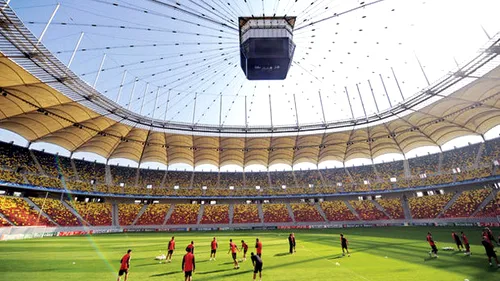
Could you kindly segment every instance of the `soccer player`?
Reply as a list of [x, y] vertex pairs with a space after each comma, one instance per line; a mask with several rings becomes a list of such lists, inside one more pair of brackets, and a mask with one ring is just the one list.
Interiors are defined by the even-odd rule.
[[191, 253], [194, 254], [194, 241], [191, 241], [190, 245], [189, 243], [187, 247], [186, 248], [186, 252], [188, 248], [191, 249]]
[[290, 233], [288, 238], [289, 246], [289, 253], [292, 254], [293, 254], [293, 243], [294, 245], [293, 240], [294, 240], [292, 234]]
[[492, 231], [488, 228], [490, 227], [485, 227], [483, 232], [483, 236], [486, 235], [489, 240], [490, 241], [496, 242], [497, 246], [500, 241], [495, 240], [495, 238]]
[[128, 277], [128, 272], [130, 265], [131, 254], [132, 250], [130, 248], [125, 255], [122, 258], [120, 262], [121, 264], [118, 275], [117, 281], [120, 281], [122, 275], [125, 275], [124, 280], [125, 281], [127, 281]]
[[260, 238], [256, 238], [256, 246], [255, 244], [256, 251], [258, 256], [261, 257], [262, 253], [262, 242], [258, 239]]
[[237, 253], [239, 250], [236, 245], [237, 244], [233, 243], [232, 239], [230, 239], [228, 255], [231, 251], [234, 264], [234, 269], [238, 269], [239, 267], [239, 265], [237, 259]]
[[492, 258], [494, 258], [498, 267], [500, 268], [500, 263], [495, 252], [494, 247], [492, 242], [487, 235], [484, 235], [482, 239], [482, 243], [485, 249], [486, 253], [486, 254], [488, 257], [489, 265], [492, 266]]
[[174, 235], [169, 242], [168, 245], [168, 252], [166, 258], [166, 260], [167, 262], [171, 262], [173, 252], [175, 249], [175, 244]]
[[253, 278], [254, 281], [256, 280], [256, 275], [258, 271], [259, 274], [259, 280], [261, 281], [262, 279], [262, 271], [263, 263], [261, 257], [258, 256], [251, 252], [251, 257], [252, 263], [254, 267]]
[[468, 239], [462, 230], [461, 235], [462, 239], [465, 246], [465, 255], [471, 255], [469, 241], [468, 243]]
[[459, 236], [453, 231], [452, 233], [452, 237], [454, 240], [457, 246], [458, 251], [462, 251], [463, 249], [463, 245], [461, 240]]
[[248, 245], [243, 241], [245, 240], [241, 240], [243, 252], [243, 257], [242, 261], [246, 261], [246, 254], [248, 250]]
[[293, 252], [296, 252], [296, 242], [294, 233], [290, 234], [292, 235], [293, 245]]
[[437, 251], [438, 253], [438, 250], [435, 244], [435, 241], [434, 241], [430, 232], [428, 232], [427, 236], [427, 240], [428, 242], [431, 247], [431, 251], [429, 252], [429, 256], [431, 256], [431, 254], [434, 254], [434, 257], [437, 258], [438, 258]]
[[210, 261], [214, 260], [215, 262], [216, 255], [216, 251], [218, 247], [218, 243], [216, 239], [216, 237], [214, 237], [211, 243], [211, 248]]
[[193, 253], [191, 252], [191, 248], [186, 248], [186, 252], [187, 252], [184, 256], [182, 262], [182, 270], [184, 273], [185, 277], [185, 281], [191, 281], [192, 279], [192, 275], [195, 271], [195, 258]]
[[340, 238], [342, 250], [342, 256], [345, 256], [345, 252], [347, 252], [349, 258], [350, 256], [350, 254], [348, 248], [348, 241], [344, 236], [343, 234], [340, 234]]

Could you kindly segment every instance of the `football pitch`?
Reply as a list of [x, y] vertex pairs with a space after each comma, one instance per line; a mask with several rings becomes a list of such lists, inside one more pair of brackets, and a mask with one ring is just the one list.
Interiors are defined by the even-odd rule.
[[[60, 237], [15, 241], [0, 242], [0, 279], [4, 281], [25, 280], [116, 280], [120, 260], [128, 248], [133, 249], [129, 280], [184, 280], [181, 265], [185, 247], [192, 239], [195, 243], [196, 269], [193, 280], [235, 281], [242, 280], [252, 280], [252, 267], [249, 255], [254, 249], [256, 236], [263, 242], [263, 280], [275, 281], [332, 280], [354, 281], [425, 280], [459, 281], [500, 280], [500, 269], [489, 267], [484, 250], [480, 243], [481, 228], [415, 227], [390, 227], [384, 228], [363, 228], [312, 230], [240, 231], [163, 233], [133, 233], [107, 234], [90, 236]], [[241, 269], [234, 269], [228, 249], [230, 237], [240, 248], [242, 239], [249, 243], [248, 260], [239, 264]], [[471, 244], [472, 256], [467, 256], [457, 251], [443, 251], [442, 247], [455, 247], [450, 234], [452, 230], [465, 232]], [[175, 236], [176, 246], [172, 263], [158, 262], [154, 257], [165, 253], [170, 236]], [[426, 241], [426, 231], [431, 231], [439, 249], [439, 259], [428, 258], [430, 247]], [[339, 239], [339, 233], [343, 233], [349, 241], [351, 256], [342, 257]], [[220, 241], [216, 261], [209, 261], [210, 243], [214, 236]], [[295, 231], [297, 245], [295, 255], [288, 254], [288, 234]], [[500, 229], [492, 229], [497, 236]], [[238, 253], [239, 260], [243, 253]]]

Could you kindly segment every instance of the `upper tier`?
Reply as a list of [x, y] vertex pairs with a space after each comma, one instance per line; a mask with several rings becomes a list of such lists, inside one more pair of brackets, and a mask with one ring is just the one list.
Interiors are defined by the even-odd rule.
[[112, 166], [108, 168], [103, 164], [68, 158], [36, 151], [31, 151], [26, 148], [0, 142], [0, 180], [20, 184], [30, 184], [35, 186], [77, 191], [164, 196], [223, 196], [234, 195], [238, 196], [310, 194], [368, 191], [377, 191], [453, 183], [487, 177], [500, 174], [498, 163], [500, 159], [500, 137], [483, 143], [475, 144], [441, 153], [414, 158], [407, 160], [363, 166], [345, 167], [330, 169], [265, 172], [207, 172], [151, 170]]

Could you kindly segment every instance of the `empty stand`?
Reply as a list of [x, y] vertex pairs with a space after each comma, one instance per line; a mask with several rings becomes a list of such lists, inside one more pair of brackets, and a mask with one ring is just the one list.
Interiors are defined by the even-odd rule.
[[0, 211], [6, 218], [17, 226], [54, 226], [54, 224], [48, 220], [42, 215], [37, 212], [22, 198], [0, 196]]
[[118, 207], [118, 211], [119, 225], [124, 226], [128, 225], [132, 225], [143, 205], [141, 204], [119, 204]]
[[439, 195], [428, 196], [409, 198], [409, 205], [410, 209], [413, 219], [423, 219], [436, 218], [443, 209], [446, 204], [450, 201], [454, 194], [450, 193], [445, 193], [447, 194]]
[[376, 207], [371, 201], [367, 200], [362, 200], [364, 201], [349, 201], [349, 202], [355, 209], [358, 214], [362, 220], [382, 220], [389, 219], [383, 212], [376, 208]]
[[404, 219], [405, 217], [403, 208], [400, 197], [396, 199], [380, 199], [376, 201], [384, 208], [384, 209], [389, 215], [392, 219]]
[[285, 204], [264, 204], [262, 205], [264, 216], [264, 222], [269, 223], [290, 222], [292, 222], [292, 218], [289, 216], [287, 208]]
[[48, 198], [36, 198], [30, 197], [30, 199], [52, 219], [56, 223], [61, 226], [80, 226], [83, 224], [79, 220], [71, 211], [66, 208], [60, 200]]
[[89, 202], [85, 202], [71, 201], [69, 203], [78, 213], [86, 222], [93, 226], [112, 226], [112, 208], [111, 204], [105, 203]]
[[169, 219], [168, 218], [167, 224], [195, 224], [197, 223], [198, 215], [200, 209], [200, 205], [196, 204], [176, 204], [173, 212]]
[[329, 221], [350, 221], [357, 220], [357, 218], [349, 209], [346, 204], [342, 201], [325, 201], [320, 203], [320, 205], [323, 210]]
[[295, 221], [300, 222], [317, 222], [324, 221], [323, 217], [321, 215], [313, 204], [305, 203], [301, 203], [299, 204], [290, 204], [290, 205], [292, 209], [295, 220]]
[[139, 219], [137, 220], [136, 225], [161, 225], [164, 223], [165, 217], [171, 205], [167, 204], [149, 204], [146, 209]]
[[204, 208], [203, 215], [200, 222], [202, 224], [228, 224], [229, 222], [229, 205], [205, 205]]
[[255, 204], [235, 204], [234, 207], [233, 223], [259, 223], [261, 222], [258, 211], [258, 206]]

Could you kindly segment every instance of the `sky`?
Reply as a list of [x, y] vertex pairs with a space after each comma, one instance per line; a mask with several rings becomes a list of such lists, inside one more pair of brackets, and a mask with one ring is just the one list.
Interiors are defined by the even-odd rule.
[[[386, 0], [370, 5], [372, 1], [344, 1], [314, 0], [308, 1], [280, 0], [219, 1], [167, 0], [158, 1], [106, 0], [11, 0], [10, 5], [34, 35], [39, 36], [58, 3], [61, 5], [41, 42], [66, 65], [83, 31], [83, 36], [70, 69], [103, 94], [121, 105], [147, 117], [176, 122], [222, 126], [272, 126], [330, 122], [373, 114], [404, 101], [472, 59], [491, 36], [500, 31], [498, 16], [500, 2], [492, 0], [462, 0], [408, 1]], [[240, 68], [237, 17], [262, 15], [297, 16], [294, 34], [296, 48], [292, 65], [286, 79], [281, 81], [248, 81]], [[469, 142], [482, 141], [477, 137], [454, 140], [442, 148], [465, 145]], [[60, 148], [46, 144], [34, 144], [31, 148], [68, 154]], [[1, 129], [0, 140], [14, 140], [22, 145], [22, 140]], [[410, 152], [407, 157], [440, 151], [435, 147]], [[386, 155], [374, 161], [386, 161], [400, 159], [402, 155]], [[77, 152], [74, 157], [96, 159], [95, 155]], [[123, 165], [134, 164], [121, 158], [109, 161]], [[498, 137], [498, 130], [494, 130], [486, 136]], [[323, 163], [323, 166], [338, 166], [342, 163]], [[182, 8], [185, 12], [172, 9], [170, 5]], [[150, 167], [158, 167], [157, 163], [144, 163]], [[103, 68], [98, 71], [105, 53]], [[303, 163], [299, 168], [313, 167]], [[355, 160], [354, 165], [367, 161]], [[196, 167], [208, 170], [215, 167]], [[190, 168], [176, 165], [178, 169]], [[275, 169], [288, 168], [278, 165]]]

